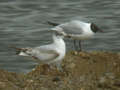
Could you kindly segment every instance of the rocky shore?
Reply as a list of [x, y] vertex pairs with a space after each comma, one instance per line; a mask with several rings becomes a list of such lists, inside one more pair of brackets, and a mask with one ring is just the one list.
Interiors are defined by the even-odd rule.
[[58, 71], [56, 68], [54, 68], [50, 69], [48, 65], [39, 65], [35, 67], [35, 69], [30, 72], [25, 74], [12, 72], [9, 72], [5, 70], [0, 70], [0, 90], [120, 90], [120, 53], [106, 52], [100, 52], [96, 51], [90, 52], [80, 52], [80, 53], [73, 51], [69, 52], [68, 52], [62, 63], [63, 72]]

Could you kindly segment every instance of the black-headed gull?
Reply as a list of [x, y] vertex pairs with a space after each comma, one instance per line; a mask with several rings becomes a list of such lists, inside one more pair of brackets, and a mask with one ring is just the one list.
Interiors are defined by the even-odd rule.
[[12, 47], [16, 49], [16, 54], [22, 56], [29, 56], [35, 59], [37, 62], [46, 64], [50, 64], [52, 63], [56, 65], [58, 69], [61, 69], [61, 62], [63, 59], [65, 55], [66, 51], [66, 47], [65, 43], [63, 39], [63, 36], [59, 35], [53, 34], [53, 43], [46, 45], [36, 47], [30, 48], [32, 47], [24, 48], [20, 48]]
[[74, 41], [74, 47], [76, 44], [76, 40], [80, 40], [79, 41], [80, 52], [82, 50], [81, 45], [81, 40], [86, 40], [92, 38], [96, 32], [104, 32], [98, 27], [97, 26], [97, 25], [93, 23], [88, 23], [77, 20], [72, 20], [72, 21], [61, 24], [56, 23], [48, 21], [50, 22], [47, 23], [56, 27], [53, 28], [51, 29], [59, 32], [64, 32], [65, 33], [65, 37], [72, 38]]

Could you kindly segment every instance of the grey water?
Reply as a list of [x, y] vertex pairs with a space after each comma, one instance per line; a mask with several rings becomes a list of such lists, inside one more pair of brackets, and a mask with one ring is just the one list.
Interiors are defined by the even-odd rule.
[[[81, 20], [88, 22], [93, 22], [97, 24], [104, 32], [105, 33], [97, 33], [94, 38], [91, 39], [86, 41], [83, 41], [82, 45], [84, 50], [87, 51], [110, 51], [119, 52], [120, 48], [120, 0], [0, 0], [0, 69], [4, 69], [9, 71], [20, 72], [28, 72], [32, 70], [35, 67], [36, 63], [31, 58], [27, 58], [18, 56], [15, 55], [15, 51], [12, 49], [8, 47], [12, 45], [19, 47], [25, 47], [29, 46], [31, 47], [52, 43], [51, 34], [45, 31], [48, 30], [53, 27], [51, 26], [50, 26], [45, 22], [50, 21], [54, 21], [60, 23], [66, 22], [74, 19]], [[65, 40], [66, 42], [67, 47], [67, 51], [72, 50], [74, 50], [73, 45], [73, 41], [71, 40]]]

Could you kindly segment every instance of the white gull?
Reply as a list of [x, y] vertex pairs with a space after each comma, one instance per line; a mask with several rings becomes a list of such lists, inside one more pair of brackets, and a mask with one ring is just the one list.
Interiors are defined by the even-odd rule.
[[57, 31], [60, 33], [60, 32], [64, 33], [63, 32], [65, 33], [63, 34], [65, 37], [72, 38], [74, 41], [74, 47], [76, 45], [76, 41], [74, 40], [79, 40], [79, 42], [80, 52], [82, 50], [81, 47], [81, 40], [86, 40], [92, 38], [95, 34], [97, 32], [103, 32], [96, 24], [92, 23], [87, 23], [82, 21], [76, 20], [72, 20], [72, 21], [61, 24], [56, 23], [48, 21], [48, 24], [55, 26], [56, 27], [52, 28], [52, 30]]
[[61, 63], [65, 55], [66, 51], [66, 47], [65, 43], [63, 39], [63, 36], [59, 35], [57, 35], [53, 34], [53, 43], [46, 45], [35, 47], [31, 48], [33, 47], [22, 48], [18, 48], [14, 47], [11, 47], [16, 49], [16, 54], [22, 56], [28, 56], [34, 58], [37, 62], [45, 64], [54, 64], [58, 67], [57, 68], [61, 70]]

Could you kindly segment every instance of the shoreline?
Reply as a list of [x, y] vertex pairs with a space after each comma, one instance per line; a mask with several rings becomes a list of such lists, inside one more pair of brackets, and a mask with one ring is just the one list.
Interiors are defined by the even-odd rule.
[[0, 69], [0, 90], [43, 90], [99, 90], [97, 89], [104, 90], [120, 90], [120, 53], [113, 52], [99, 51], [81, 52], [79, 53], [75, 51], [71, 51], [67, 53], [62, 63], [63, 72], [58, 71], [56, 68], [50, 69], [48, 65], [40, 65], [36, 66], [34, 70], [25, 74], [12, 72], [9, 72], [5, 70]]

